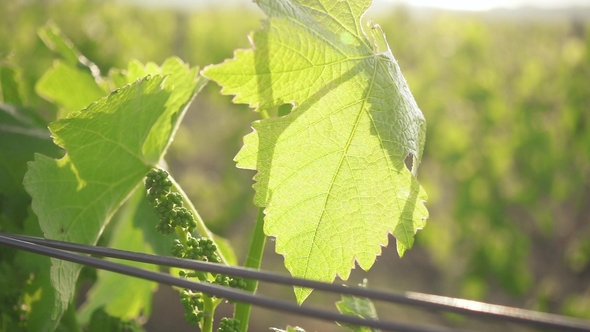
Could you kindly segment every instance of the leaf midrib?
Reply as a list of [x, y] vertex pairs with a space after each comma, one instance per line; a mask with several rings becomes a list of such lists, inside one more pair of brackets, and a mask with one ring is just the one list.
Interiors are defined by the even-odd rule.
[[[368, 98], [371, 94], [374, 85], [377, 68], [378, 64], [376, 62], [373, 68], [373, 75], [366, 93], [363, 99], [362, 106], [359, 111], [355, 120], [354, 125], [347, 141], [337, 168], [332, 177], [329, 188], [326, 193], [324, 202], [322, 212], [318, 219], [317, 223], [319, 224], [322, 220], [326, 212], [327, 204], [329, 200], [330, 195], [328, 194], [331, 192], [336, 181], [336, 177], [337, 177], [343, 165], [345, 160], [353, 138], [358, 128], [359, 123], [362, 115], [366, 112], [365, 109], [367, 102]], [[318, 229], [320, 227], [315, 227], [312, 244], [309, 249], [307, 253], [307, 257], [309, 257], [316, 241]], [[303, 275], [304, 279], [307, 276], [309, 268], [309, 264], [306, 264], [305, 269]]]

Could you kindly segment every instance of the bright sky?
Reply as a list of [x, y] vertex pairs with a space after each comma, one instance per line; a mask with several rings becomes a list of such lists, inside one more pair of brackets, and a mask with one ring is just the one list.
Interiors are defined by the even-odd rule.
[[497, 8], [514, 8], [522, 6], [530, 6], [544, 8], [551, 8], [573, 6], [590, 6], [590, 0], [471, 0], [467, 1], [459, 0], [387, 0], [387, 2], [404, 4], [408, 5], [424, 7], [432, 7], [459, 10], [485, 10]]

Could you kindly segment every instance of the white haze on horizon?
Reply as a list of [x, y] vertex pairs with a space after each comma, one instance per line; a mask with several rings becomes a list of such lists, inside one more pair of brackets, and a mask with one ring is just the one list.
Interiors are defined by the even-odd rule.
[[590, 7], [590, 0], [477, 0], [479, 1], [449, 0], [440, 1], [434, 0], [374, 0], [375, 3], [403, 4], [408, 6], [419, 7], [435, 8], [455, 10], [478, 11], [482, 11], [496, 9], [515, 9], [521, 7], [534, 7], [542, 9], [560, 8], [575, 7], [575, 6]]
[[[520, 7], [533, 7], [541, 9], [552, 9], [574, 7], [576, 6], [590, 8], [590, 0], [474, 0], [467, 1], [463, 0], [373, 0], [373, 5], [403, 5], [418, 8], [432, 8], [453, 10], [476, 11], [481, 11], [497, 9], [516, 9]], [[233, 6], [237, 5], [252, 8], [256, 7], [252, 0], [118, 0], [122, 2], [132, 3], [141, 6], [160, 7], [183, 8], [198, 8], [202, 6]]]

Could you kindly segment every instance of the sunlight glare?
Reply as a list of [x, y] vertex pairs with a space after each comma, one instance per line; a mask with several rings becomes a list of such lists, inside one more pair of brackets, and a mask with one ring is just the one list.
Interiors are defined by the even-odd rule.
[[419, 0], [397, 1], [392, 1], [402, 3], [409, 5], [423, 7], [429, 7], [455, 10], [478, 11], [482, 11], [500, 7], [507, 8], [515, 7], [519, 5], [519, 0], [483, 0], [477, 1], [455, 0], [448, 0], [444, 1], [436, 0]]

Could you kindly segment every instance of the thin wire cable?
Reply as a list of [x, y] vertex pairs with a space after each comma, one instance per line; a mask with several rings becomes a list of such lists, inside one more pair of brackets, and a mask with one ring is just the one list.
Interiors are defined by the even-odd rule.
[[109, 248], [84, 245], [26, 236], [0, 233], [2, 235], [21, 239], [27, 241], [60, 249], [98, 255], [115, 258], [154, 264], [229, 275], [274, 283], [311, 288], [323, 291], [374, 299], [397, 304], [413, 306], [435, 310], [451, 312], [481, 318], [506, 321], [543, 328], [553, 328], [562, 331], [575, 331], [590, 332], [590, 322], [573, 318], [521, 309], [467, 300], [413, 292], [398, 294], [373, 290], [354, 286], [350, 287], [336, 284], [331, 284], [238, 267], [233, 267], [205, 262], [131, 252]]
[[0, 244], [14, 248], [97, 268], [157, 282], [163, 284], [185, 288], [233, 301], [245, 302], [275, 311], [281, 311], [329, 321], [334, 321], [347, 324], [381, 329], [387, 331], [410, 332], [449, 332], [458, 330], [444, 328], [420, 326], [409, 324], [390, 322], [345, 315], [322, 309], [311, 307], [303, 307], [286, 301], [268, 298], [210, 283], [202, 283], [174, 277], [168, 274], [150, 271], [130, 266], [73, 253], [66, 251], [36, 244], [5, 236], [0, 235]]

